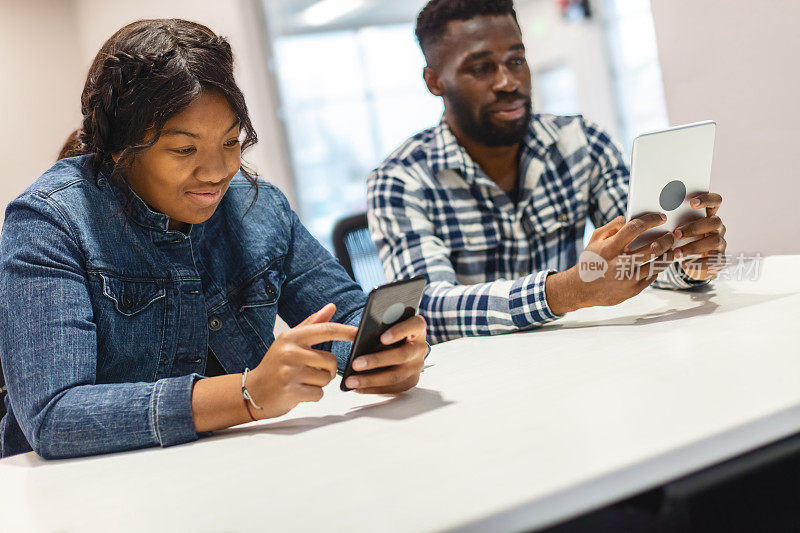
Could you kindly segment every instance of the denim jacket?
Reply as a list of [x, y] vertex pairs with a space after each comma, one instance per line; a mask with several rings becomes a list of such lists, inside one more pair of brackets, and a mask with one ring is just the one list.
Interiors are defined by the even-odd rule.
[[[209, 350], [229, 374], [256, 367], [271, 345], [276, 314], [292, 327], [331, 301], [338, 305], [333, 321], [357, 326], [366, 297], [335, 259], [306, 231], [278, 188], [260, 181], [256, 190], [242, 176], [235, 177], [213, 216], [204, 223], [191, 226], [187, 233], [168, 229], [168, 216], [151, 210], [129, 187], [113, 185], [104, 174], [92, 171], [92, 155], [61, 160], [7, 207], [0, 245], [0, 354], [8, 388], [7, 414], [0, 423], [2, 457], [32, 450], [46, 459], [120, 451], [154, 445], [169, 446], [197, 439], [191, 409], [191, 388], [204, 371]], [[343, 370], [350, 344], [336, 341], [322, 347], [333, 352]]]

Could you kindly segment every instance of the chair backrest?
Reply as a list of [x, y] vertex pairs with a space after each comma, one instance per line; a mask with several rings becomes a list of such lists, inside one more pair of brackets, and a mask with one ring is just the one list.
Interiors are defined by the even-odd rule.
[[369, 292], [374, 287], [386, 282], [385, 276], [377, 249], [373, 243], [368, 229], [366, 212], [337, 221], [333, 231], [332, 240], [337, 258], [352, 278], [361, 285], [365, 292]]

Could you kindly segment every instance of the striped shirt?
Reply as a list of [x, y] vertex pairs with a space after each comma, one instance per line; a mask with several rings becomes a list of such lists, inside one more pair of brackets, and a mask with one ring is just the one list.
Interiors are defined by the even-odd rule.
[[[550, 310], [544, 291], [547, 275], [574, 267], [582, 250], [587, 217], [597, 228], [626, 213], [629, 173], [621, 148], [603, 129], [579, 116], [534, 115], [520, 151], [520, 193], [516, 202], [482, 171], [457, 141], [445, 121], [412, 137], [393, 153], [368, 177], [368, 222], [389, 281], [423, 274], [429, 280], [419, 310], [429, 323], [429, 342], [436, 343], [464, 336], [489, 335], [534, 327], [560, 317]], [[654, 282], [659, 288], [688, 289], [702, 283], [687, 277], [676, 262]]]

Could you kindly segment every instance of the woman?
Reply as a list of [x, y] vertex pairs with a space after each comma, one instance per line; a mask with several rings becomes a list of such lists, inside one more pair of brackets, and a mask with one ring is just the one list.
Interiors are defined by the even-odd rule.
[[[0, 247], [0, 353], [8, 385], [7, 413], [0, 424], [3, 457], [32, 450], [46, 458], [69, 457], [193, 441], [200, 433], [284, 414], [302, 401], [319, 401], [324, 388], [343, 367], [366, 297], [333, 258], [307, 232], [278, 189], [257, 179], [241, 165], [241, 151], [257, 141], [244, 100], [233, 78], [233, 59], [229, 43], [202, 25], [180, 20], [147, 20], [124, 26], [103, 45], [90, 70], [82, 96], [83, 126], [63, 148], [60, 160], [7, 208]], [[416, 385], [427, 349], [424, 320], [414, 317], [389, 331], [384, 343], [407, 340], [401, 347], [358, 359], [355, 370], [379, 369], [347, 383], [362, 393], [400, 392]], [[293, 328], [275, 338], [272, 332], [277, 313]]]

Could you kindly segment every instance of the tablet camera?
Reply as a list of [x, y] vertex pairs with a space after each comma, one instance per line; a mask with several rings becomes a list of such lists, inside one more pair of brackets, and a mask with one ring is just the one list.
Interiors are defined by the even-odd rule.
[[684, 201], [686, 197], [686, 188], [683, 182], [679, 180], [673, 180], [664, 186], [660, 194], [659, 202], [662, 209], [667, 212], [677, 209]]

